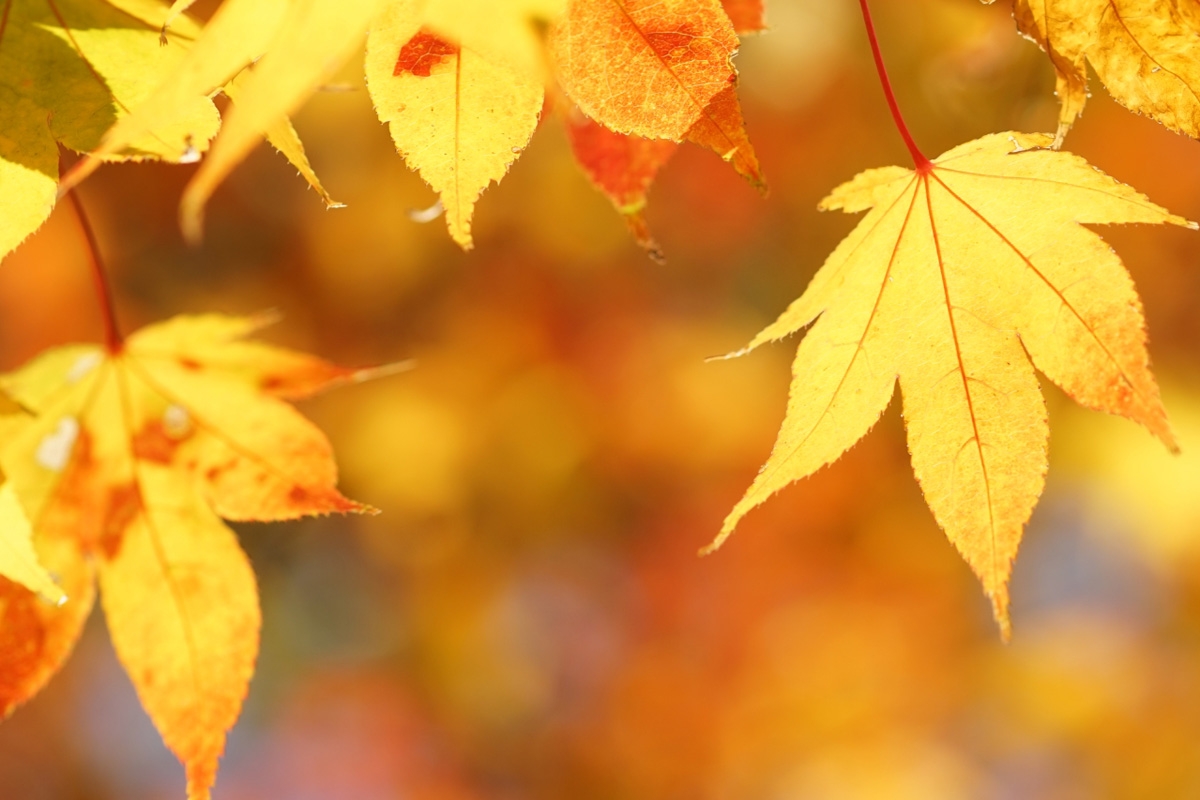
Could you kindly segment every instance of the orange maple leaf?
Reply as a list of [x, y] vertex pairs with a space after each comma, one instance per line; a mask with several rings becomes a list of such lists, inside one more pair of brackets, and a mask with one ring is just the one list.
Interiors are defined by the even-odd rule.
[[281, 520], [310, 514], [371, 511], [338, 493], [332, 451], [324, 435], [281, 398], [301, 398], [336, 383], [360, 379], [367, 374], [337, 367], [314, 357], [241, 339], [268, 319], [207, 316], [177, 318], [139, 331], [114, 353], [96, 346], [67, 346], [50, 351], [0, 380], [0, 384], [37, 417], [0, 420], [4, 435], [0, 459], [33, 523], [38, 556], [58, 577], [70, 600], [57, 609], [9, 581], [0, 584], [6, 645], [0, 652], [0, 706], [6, 712], [36, 693], [67, 656], [89, 612], [98, 578], [108, 626], [117, 654], [166, 744], [186, 765], [189, 798], [208, 798], [227, 731], [238, 717], [257, 655], [260, 615], [253, 573], [233, 534], [220, 520]]
[[888, 404], [899, 381], [913, 469], [936, 519], [981, 580], [1005, 638], [1009, 633], [1007, 584], [1022, 532], [1044, 483], [1048, 426], [1034, 366], [1083, 405], [1138, 420], [1172, 449], [1176, 445], [1149, 366], [1140, 304], [1124, 266], [1104, 241], [1082, 224], [1143, 223], [1195, 226], [1098, 171], [1077, 155], [1047, 149], [1049, 136], [1003, 132], [956, 147], [919, 170], [891, 167], [866, 171], [833, 191], [820, 208], [870, 212], [831, 254], [804, 294], [742, 352], [812, 325], [798, 348], [786, 417], [771, 456], [708, 550], [718, 548], [746, 512], [786, 485], [833, 461], [865, 434]]

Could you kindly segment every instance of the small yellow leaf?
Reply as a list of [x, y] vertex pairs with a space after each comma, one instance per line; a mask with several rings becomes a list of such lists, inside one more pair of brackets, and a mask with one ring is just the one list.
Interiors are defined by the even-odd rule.
[[[280, 24], [287, 9], [287, 0], [226, 0], [217, 10], [182, 58], [169, 73], [155, 76], [155, 89], [126, 115], [118, 120], [104, 135], [101, 145], [92, 156], [77, 163], [63, 179], [64, 191], [76, 185], [99, 166], [99, 159], [121, 152], [157, 128], [172, 124], [185, 115], [197, 99], [209, 97], [261, 55]], [[176, 0], [163, 23], [164, 27], [175, 25], [178, 16], [193, 0]], [[169, 41], [163, 46], [178, 49], [176, 42]]]
[[463, 47], [420, 28], [414, 0], [394, 1], [373, 23], [368, 41], [366, 68], [368, 86], [380, 120], [388, 124], [396, 148], [440, 196], [452, 238], [467, 250], [472, 246], [470, 224], [474, 205], [485, 188], [502, 177], [529, 140], [537, 125], [544, 97], [539, 73], [528, 71], [493, 54]]
[[380, 0], [294, 0], [266, 48], [266, 52], [238, 91], [240, 101], [231, 110], [211, 151], [185, 191], [180, 210], [181, 224], [186, 237], [194, 241], [201, 237], [204, 206], [216, 187], [234, 167], [242, 161], [263, 136], [296, 110], [321, 83], [327, 80], [359, 46], [370, 22], [380, 5]]
[[[327, 208], [342, 208], [344, 204], [336, 200], [327, 192], [311, 166], [302, 142], [288, 117], [283, 115], [277, 119], [264, 130], [264, 134], [269, 143], [293, 165], [308, 183], [319, 195]], [[247, 83], [254, 67], [248, 67], [225, 85], [223, 91], [236, 106]]]
[[1190, 225], [1073, 155], [1048, 149], [1050, 137], [1008, 133], [987, 136], [948, 151], [922, 171], [890, 167], [866, 171], [835, 190], [820, 207], [868, 214], [831, 254], [802, 297], [754, 339], [748, 349], [812, 325], [798, 348], [786, 418], [770, 458], [746, 494], [730, 513], [711, 549], [720, 545], [745, 513], [788, 484], [833, 461], [867, 432], [887, 405], [899, 380], [913, 469], [935, 518], [983, 583], [1005, 636], [1009, 630], [1007, 583], [1024, 526], [1041, 491], [1046, 464], [1047, 421], [1034, 367], [1083, 405], [1137, 420], [1173, 449], [1174, 439], [1149, 368], [1141, 307], [1126, 269], [1105, 242], [1082, 224], [1140, 223]]

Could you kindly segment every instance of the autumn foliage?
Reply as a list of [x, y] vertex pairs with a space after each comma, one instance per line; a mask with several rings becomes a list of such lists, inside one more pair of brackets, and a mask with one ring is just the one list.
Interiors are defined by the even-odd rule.
[[[938, 126], [907, 127], [899, 107], [937, 79], [907, 76], [894, 93], [883, 55], [915, 71], [892, 24], [877, 38], [866, 0], [858, 2], [868, 41], [812, 17], [809, 25], [853, 46], [883, 89], [859, 103], [831, 62], [812, 108], [776, 87], [749, 94], [734, 56], [771, 43], [771, 9], [756, 0], [227, 0], [192, 10], [190, 0], [0, 0], [0, 254], [10, 267], [49, 252], [92, 282], [100, 327], [40, 316], [48, 334], [0, 379], [0, 697], [5, 714], [53, 690], [98, 603], [117, 659], [164, 744], [183, 764], [189, 799], [212, 796], [219, 765], [281, 608], [266, 529], [228, 523], [288, 522], [352, 532], [389, 584], [359, 616], [389, 630], [399, 682], [332, 668], [293, 695], [279, 731], [356, 743], [294, 771], [292, 750], [264, 751], [256, 779], [234, 778], [229, 797], [277, 796], [293, 787], [326, 795], [483, 797], [510, 780], [529, 796], [818, 796], [976, 796], [990, 781], [946, 741], [975, 697], [1040, 697], [1042, 677], [1010, 669], [1020, 657], [1052, 673], [1072, 643], [1120, 650], [1120, 636], [1087, 615], [1018, 623], [1013, 655], [992, 649], [953, 561], [939, 561], [938, 527], [979, 580], [1006, 643], [1023, 600], [1015, 561], [1041, 495], [1057, 510], [1050, 444], [1063, 435], [1073, 475], [1120, 459], [1124, 440], [1073, 433], [1063, 399], [1137, 422], [1161, 444], [1128, 472], [1148, 496], [1177, 485], [1147, 513], [1155, 530], [1181, 531], [1147, 561], [1200, 565], [1195, 505], [1161, 519], [1200, 477], [1164, 477], [1195, 427], [1200, 401], [1170, 370], [1162, 389], [1150, 367], [1156, 304], [1177, 303], [1164, 325], [1177, 362], [1195, 356], [1192, 295], [1169, 282], [1194, 233], [1153, 246], [1107, 226], [1135, 223], [1195, 230], [1195, 186], [1168, 174], [1148, 196], [1123, 183], [1144, 162], [1138, 144], [1108, 166], [1122, 139], [1086, 130], [1090, 118], [1195, 162], [1200, 129], [1200, 15], [1193, 2], [1077, 1], [974, 8], [987, 30], [947, 16], [936, 75], [975, 75], [1019, 62], [1046, 79], [1032, 90], [998, 82], [1026, 111], [992, 130], [950, 124], [960, 143], [929, 159], [919, 144]], [[171, 276], [112, 282], [142, 256], [118, 243], [158, 232], [196, 247], [239, 265], [228, 277], [259, 307], [281, 295], [309, 348], [380, 368], [351, 368], [258, 338], [274, 313], [212, 313], [216, 294], [170, 295]], [[554, 165], [568, 161], [611, 203], [626, 234], [606, 240], [571, 226], [588, 201]], [[1081, 700], [1021, 726], [1081, 743], [1111, 712]], [[322, 422], [346, 448], [351, 499], [341, 493], [331, 441], [291, 403], [404, 371], [341, 395]], [[1178, 707], [1148, 689], [1146, 717], [1173, 725], [1157, 745], [1171, 756], [1188, 749], [1194, 688]], [[750, 350], [797, 337], [783, 426], [758, 477], [747, 480], [779, 415], [782, 363]], [[1113, 796], [1185, 796], [1193, 778], [1112, 776]], [[841, 239], [796, 216], [824, 193], [818, 209], [864, 215]], [[797, 300], [750, 338], [800, 288], [791, 277], [754, 277], [801, 254], [816, 270]], [[1200, 663], [1191, 650], [1126, 668], [1149, 683]], [[1089, 68], [1119, 105], [1162, 124], [1150, 135], [1088, 93]], [[384, 178], [408, 169], [433, 192], [389, 196]], [[264, 139], [304, 182], [259, 178], [279, 165], [255, 154]], [[330, 728], [316, 711], [329, 694], [357, 724]], [[317, 196], [276, 210], [274, 197], [299, 183]], [[279, 273], [247, 278], [254, 252], [268, 252]], [[1162, 626], [1189, 630], [1195, 613], [1182, 606]], [[22, 278], [47, 303], [56, 282]], [[1149, 314], [1133, 286], [1149, 270]], [[953, 684], [956, 700], [912, 687]], [[1009, 131], [1032, 118], [1053, 133]], [[142, 191], [130, 169], [163, 182]], [[447, 234], [414, 223], [444, 216]], [[94, 237], [84, 204], [105, 219]], [[334, 595], [365, 591], [351, 576]]]

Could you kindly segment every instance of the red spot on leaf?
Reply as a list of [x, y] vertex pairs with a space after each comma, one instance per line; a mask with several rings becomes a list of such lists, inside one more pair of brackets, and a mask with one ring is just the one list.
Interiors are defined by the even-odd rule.
[[182, 357], [177, 360], [181, 367], [190, 371], [197, 371], [203, 367], [200, 363], [193, 359], [185, 357]]
[[109, 503], [97, 544], [100, 551], [106, 559], [112, 559], [118, 554], [125, 531], [138, 515], [143, 507], [140, 492], [137, 486], [131, 483], [112, 488], [109, 497]]
[[420, 31], [401, 48], [394, 70], [393, 75], [398, 76], [406, 73], [421, 77], [430, 77], [432, 68], [458, 54], [458, 47], [426, 31]]
[[190, 433], [184, 436], [170, 435], [161, 421], [155, 421], [148, 424], [132, 438], [132, 448], [135, 456], [140, 459], [163, 464], [169, 464], [180, 443], [188, 437]]

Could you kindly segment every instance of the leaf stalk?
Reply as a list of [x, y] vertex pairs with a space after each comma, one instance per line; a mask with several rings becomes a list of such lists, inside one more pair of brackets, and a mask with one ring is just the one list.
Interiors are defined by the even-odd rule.
[[73, 190], [67, 192], [86, 242], [92, 276], [104, 327], [105, 347], [110, 354], [117, 354], [123, 349], [123, 338], [117, 324], [111, 285], [107, 278], [96, 237], [77, 192]]
[[919, 149], [904, 121], [885, 67], [867, 0], [859, 0], [862, 15], [877, 71], [891, 114], [899, 132], [911, 155], [918, 173], [927, 174], [932, 168], [932, 163]]

